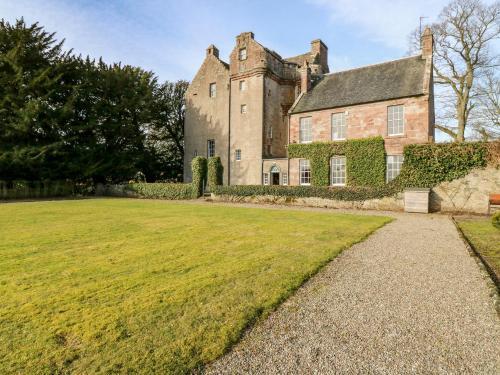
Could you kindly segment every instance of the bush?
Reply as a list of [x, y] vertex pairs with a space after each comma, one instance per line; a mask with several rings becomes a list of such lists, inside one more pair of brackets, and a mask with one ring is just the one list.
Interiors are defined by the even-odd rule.
[[218, 185], [223, 185], [223, 168], [220, 157], [216, 156], [208, 158], [208, 186], [211, 191], [214, 188]]
[[288, 147], [289, 158], [304, 158], [310, 160], [311, 168], [311, 181], [313, 186], [328, 186], [330, 183], [330, 160], [333, 156], [342, 155], [346, 155], [347, 186], [383, 186], [385, 183], [385, 156], [384, 141], [382, 137], [372, 137], [374, 138], [356, 139], [338, 142], [315, 142], [308, 144], [290, 144]]
[[[126, 196], [136, 195], [140, 198], [163, 199], [177, 200], [178, 199], [190, 199], [193, 194], [193, 184], [169, 183], [132, 183], [125, 186], [124, 192]], [[115, 194], [120, 189], [114, 189]]]
[[498, 211], [494, 213], [491, 220], [492, 222], [492, 224], [495, 228], [500, 229], [500, 211]]
[[203, 193], [205, 185], [207, 181], [207, 159], [198, 155], [197, 157], [193, 158], [191, 165], [192, 169], [192, 183], [193, 187], [192, 192], [192, 197], [196, 198], [200, 197]]
[[391, 186], [375, 187], [335, 187], [301, 186], [259, 185], [233, 185], [229, 186], [216, 186], [211, 192], [217, 195], [242, 196], [255, 196], [270, 195], [278, 197], [303, 198], [308, 197], [315, 197], [329, 199], [348, 201], [360, 201], [385, 197], [395, 195], [396, 191]]

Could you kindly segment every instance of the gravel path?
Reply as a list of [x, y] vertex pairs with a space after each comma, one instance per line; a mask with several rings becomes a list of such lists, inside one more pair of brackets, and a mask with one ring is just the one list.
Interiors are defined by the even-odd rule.
[[233, 350], [207, 368], [206, 373], [322, 373], [402, 374], [407, 373], [455, 373], [500, 374], [500, 320], [494, 305], [495, 291], [490, 286], [486, 275], [470, 255], [450, 219], [446, 216], [395, 214], [397, 220], [378, 231], [364, 242], [347, 250], [308, 282], [273, 313], [250, 330]]

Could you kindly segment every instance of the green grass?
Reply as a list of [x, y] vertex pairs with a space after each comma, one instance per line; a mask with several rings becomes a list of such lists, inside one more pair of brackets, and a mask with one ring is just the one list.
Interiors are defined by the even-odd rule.
[[500, 230], [493, 226], [490, 218], [466, 218], [461, 219], [457, 219], [457, 223], [467, 238], [473, 245], [476, 250], [483, 256], [499, 278], [500, 278]]
[[239, 338], [243, 330], [258, 317], [269, 312], [322, 266], [344, 249], [388, 222], [390, 218], [302, 211], [261, 209], [125, 199], [100, 199], [93, 200], [3, 204], [0, 208], [0, 373], [154, 373], [184, 373], [218, 357]]

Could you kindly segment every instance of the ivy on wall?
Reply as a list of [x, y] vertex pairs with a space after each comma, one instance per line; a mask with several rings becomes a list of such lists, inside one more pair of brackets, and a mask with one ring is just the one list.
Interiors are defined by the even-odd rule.
[[199, 198], [203, 193], [204, 187], [207, 181], [207, 159], [204, 157], [198, 156], [193, 158], [191, 163], [192, 171], [192, 182], [193, 188], [192, 190], [193, 198]]
[[223, 184], [223, 167], [219, 156], [218, 156], [208, 158], [208, 185], [211, 191], [215, 186]]
[[347, 186], [383, 186], [385, 183], [385, 156], [384, 141], [382, 137], [374, 137], [372, 138], [356, 139], [337, 142], [315, 142], [308, 144], [290, 144], [288, 147], [289, 158], [302, 158], [310, 160], [311, 170], [311, 181], [313, 186], [328, 186], [330, 183], [330, 159], [334, 156], [346, 155]]
[[406, 146], [404, 150], [404, 161], [400, 175], [392, 182], [401, 188], [416, 187], [432, 187], [444, 181], [450, 181], [466, 176], [473, 168], [483, 168], [489, 163], [493, 165], [498, 162], [494, 156], [499, 155], [500, 141], [487, 143], [483, 142], [449, 143], [433, 144], [415, 144]]

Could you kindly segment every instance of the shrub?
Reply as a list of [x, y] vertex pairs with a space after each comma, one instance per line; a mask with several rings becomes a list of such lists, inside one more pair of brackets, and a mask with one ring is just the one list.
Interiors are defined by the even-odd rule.
[[498, 211], [494, 213], [491, 220], [492, 222], [492, 224], [495, 228], [500, 229], [500, 211]]
[[197, 198], [201, 196], [203, 192], [207, 179], [207, 159], [198, 155], [197, 157], [193, 158], [191, 165], [192, 169], [192, 185], [193, 183], [192, 196], [193, 198]]
[[[172, 200], [183, 199], [190, 199], [193, 194], [193, 190], [194, 186], [192, 184], [170, 183], [132, 183], [125, 186], [124, 193], [128, 196], [137, 194], [136, 195], [141, 198], [162, 199], [168, 199]], [[114, 192], [119, 191], [119, 189], [115, 189]]]
[[310, 160], [311, 166], [311, 181], [313, 186], [328, 186], [330, 183], [330, 160], [333, 156], [342, 155], [346, 155], [347, 186], [383, 186], [385, 183], [385, 156], [384, 141], [382, 137], [372, 137], [374, 138], [356, 139], [338, 142], [315, 142], [308, 144], [290, 144], [288, 147], [288, 153], [290, 158], [304, 158]]
[[481, 142], [471, 142], [469, 143], [422, 144], [415, 144], [406, 146], [404, 150], [404, 163], [400, 174], [393, 182], [401, 188], [410, 187], [425, 187], [430, 188], [444, 181], [451, 181], [464, 176], [470, 172], [473, 168], [481, 168], [487, 166], [488, 150], [485, 143]]
[[361, 201], [370, 199], [381, 198], [387, 196], [395, 195], [396, 191], [391, 186], [373, 187], [340, 187], [306, 186], [255, 185], [232, 185], [230, 186], [216, 186], [211, 192], [217, 195], [242, 196], [255, 196], [270, 195], [278, 197], [303, 198], [308, 197], [314, 197], [347, 201]]
[[217, 156], [208, 158], [208, 186], [211, 191], [215, 186], [223, 184], [223, 168], [220, 157]]

